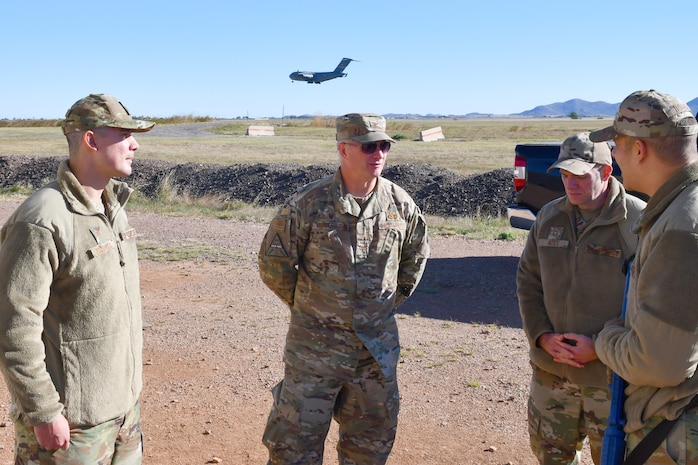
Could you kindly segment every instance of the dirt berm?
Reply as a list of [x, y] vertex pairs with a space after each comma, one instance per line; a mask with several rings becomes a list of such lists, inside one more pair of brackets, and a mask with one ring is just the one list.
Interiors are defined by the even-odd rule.
[[[136, 159], [133, 166], [133, 174], [125, 179], [131, 186], [146, 196], [154, 197], [165, 182], [178, 193], [196, 197], [211, 196], [227, 201], [236, 200], [263, 206], [277, 206], [298, 188], [307, 183], [333, 173], [338, 165], [329, 164], [306, 166], [298, 164], [252, 164], [222, 165], [195, 163], [177, 164], [160, 160]], [[507, 204], [513, 201], [513, 186], [511, 170], [502, 169], [471, 176], [461, 176], [448, 169], [438, 168], [429, 164], [403, 164], [385, 167], [383, 175], [407, 190], [425, 213], [440, 216], [475, 216], [494, 217], [505, 214]], [[0, 156], [0, 187], [5, 188], [20, 185], [37, 188], [54, 178], [61, 157]]]

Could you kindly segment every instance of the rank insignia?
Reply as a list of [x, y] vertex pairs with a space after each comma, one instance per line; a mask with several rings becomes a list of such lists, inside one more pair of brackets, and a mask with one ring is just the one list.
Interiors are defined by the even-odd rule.
[[548, 237], [548, 239], [559, 239], [563, 236], [564, 229], [563, 227], [551, 227]]

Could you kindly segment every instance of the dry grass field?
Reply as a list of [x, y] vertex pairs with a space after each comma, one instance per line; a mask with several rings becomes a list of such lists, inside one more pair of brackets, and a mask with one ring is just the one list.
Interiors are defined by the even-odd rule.
[[[595, 119], [546, 118], [542, 119], [443, 119], [388, 120], [388, 134], [401, 139], [391, 152], [389, 160], [390, 164], [413, 163], [427, 163], [465, 175], [485, 172], [500, 168], [507, 168], [513, 166], [513, 149], [517, 143], [539, 141], [561, 141], [575, 132], [597, 129], [608, 125], [608, 120]], [[169, 137], [171, 124], [159, 124], [151, 132], [138, 135], [143, 147], [138, 151], [138, 157], [164, 160], [178, 163], [193, 162], [222, 164], [295, 162], [304, 165], [309, 165], [336, 161], [333, 118], [320, 117], [313, 119], [273, 120], [216, 120], [197, 124], [220, 137], [204, 137], [200, 135]], [[66, 154], [66, 144], [59, 127], [0, 127], [0, 155], [56, 156]], [[247, 137], [245, 133], [249, 125], [273, 125], [276, 137]], [[437, 126], [442, 128], [446, 139], [427, 143], [418, 141], [419, 132]]]

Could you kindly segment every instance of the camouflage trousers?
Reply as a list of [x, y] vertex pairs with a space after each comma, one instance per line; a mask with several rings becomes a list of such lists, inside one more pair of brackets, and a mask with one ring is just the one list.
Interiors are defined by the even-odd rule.
[[[674, 425], [667, 437], [645, 463], [647, 465], [698, 465], [698, 409], [693, 409], [684, 413]], [[658, 417], [652, 417], [648, 423], [642, 429], [626, 435], [626, 455], [635, 448], [643, 437], [647, 435], [663, 419]]]
[[15, 465], [138, 465], [142, 464], [143, 449], [142, 434], [140, 422], [140, 404], [136, 403], [125, 416], [95, 426], [85, 427], [71, 427], [70, 434], [70, 444], [68, 450], [47, 450], [39, 446], [32, 426], [27, 423], [23, 415], [18, 413], [15, 409], [11, 412], [15, 428]]
[[263, 437], [263, 443], [269, 450], [269, 465], [322, 465], [326, 437], [333, 417], [339, 424], [339, 438], [337, 446], [339, 465], [380, 465], [386, 462], [392, 448], [396, 434], [399, 399], [397, 380], [395, 376], [388, 378], [383, 375], [379, 366], [367, 351], [357, 366], [353, 377], [335, 377], [321, 376], [286, 366], [284, 380], [272, 389], [274, 401]]
[[541, 465], [575, 465], [579, 463], [584, 439], [588, 437], [593, 461], [596, 465], [600, 464], [603, 435], [608, 420], [610, 405], [610, 389], [577, 385], [534, 366], [528, 405], [528, 418], [531, 449]]

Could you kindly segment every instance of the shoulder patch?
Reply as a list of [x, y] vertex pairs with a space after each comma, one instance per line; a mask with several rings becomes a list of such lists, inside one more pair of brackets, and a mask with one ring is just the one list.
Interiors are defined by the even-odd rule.
[[270, 243], [267, 249], [265, 254], [268, 256], [272, 256], [287, 257], [288, 255], [287, 251], [286, 251], [278, 234], [276, 234]]

